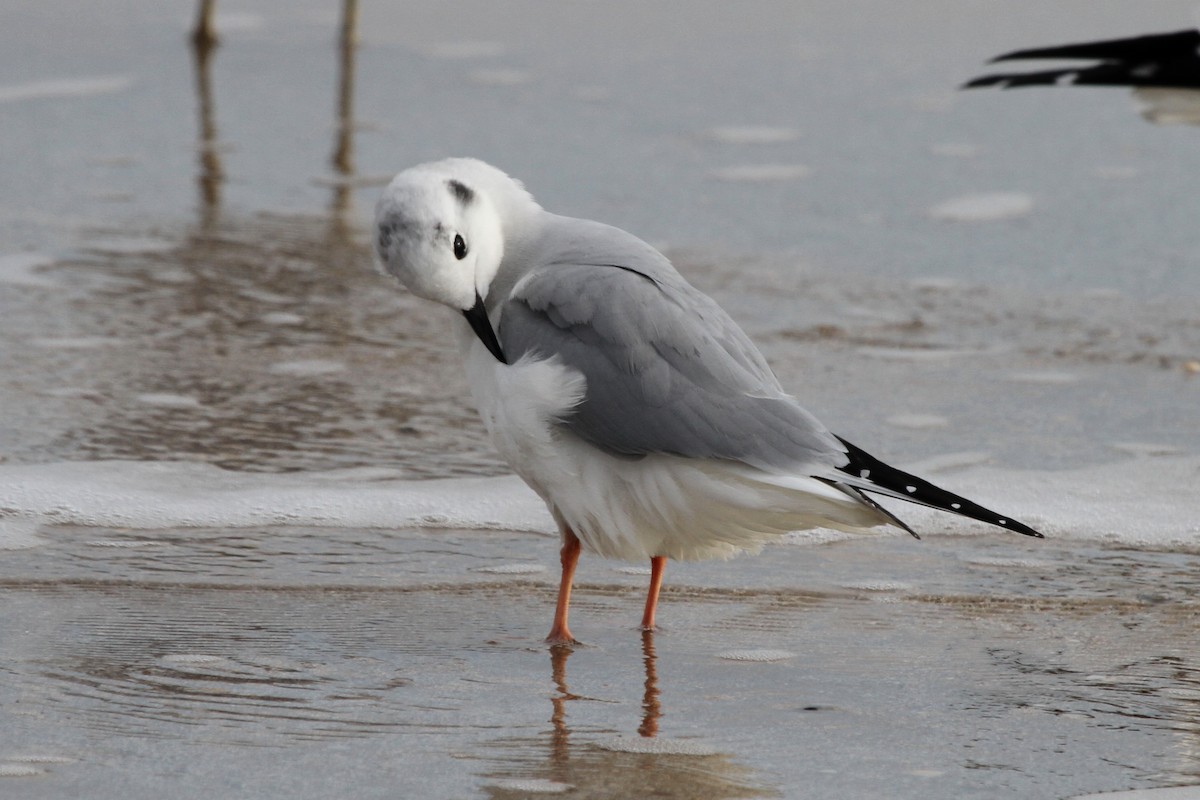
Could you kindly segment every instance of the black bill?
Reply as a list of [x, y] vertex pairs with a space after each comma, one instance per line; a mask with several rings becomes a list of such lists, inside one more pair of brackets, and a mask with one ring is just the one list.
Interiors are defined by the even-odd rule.
[[481, 341], [500, 363], [508, 364], [507, 361], [489, 321], [483, 300], [477, 292], [474, 306], [470, 309], [463, 312], [472, 329]]

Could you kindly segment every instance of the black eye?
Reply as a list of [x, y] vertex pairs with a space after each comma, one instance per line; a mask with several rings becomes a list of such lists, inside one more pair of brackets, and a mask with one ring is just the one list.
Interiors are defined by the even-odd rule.
[[455, 257], [459, 260], [466, 258], [467, 250], [466, 244], [461, 235], [456, 234], [453, 244], [453, 249]]

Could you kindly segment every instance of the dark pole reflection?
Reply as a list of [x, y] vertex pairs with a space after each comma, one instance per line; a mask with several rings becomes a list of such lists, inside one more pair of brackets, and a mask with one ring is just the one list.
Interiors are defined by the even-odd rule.
[[333, 185], [331, 213], [335, 231], [345, 234], [346, 220], [352, 205], [355, 170], [353, 151], [355, 123], [354, 114], [354, 91], [355, 57], [357, 48], [358, 0], [343, 0], [339, 40], [339, 67], [334, 149], [331, 158], [331, 163], [336, 175]]
[[201, 230], [210, 231], [217, 221], [221, 199], [221, 189], [225, 178], [220, 156], [211, 79], [211, 63], [218, 44], [211, 18], [215, 0], [202, 0], [198, 14], [197, 25], [191, 38], [196, 89], [198, 101], [199, 132], [198, 136], [199, 170], [197, 181], [200, 193]]
[[203, 46], [210, 48], [217, 44], [217, 38], [213, 22], [216, 0], [199, 0], [197, 11], [196, 20], [190, 40], [198, 47]]
[[[226, 177], [218, 137], [211, 71], [213, 57], [218, 46], [218, 38], [213, 22], [216, 0], [200, 0], [197, 6], [196, 21], [190, 38], [197, 96], [199, 131], [198, 135], [199, 171], [196, 181], [200, 191], [200, 228], [209, 233], [219, 221], [223, 185]], [[338, 43], [338, 70], [334, 148], [329, 161], [335, 174], [332, 181], [333, 193], [330, 209], [331, 221], [330, 238], [337, 242], [349, 242], [353, 239], [349, 220], [357, 174], [354, 159], [354, 135], [355, 131], [354, 102], [355, 61], [358, 43], [358, 0], [343, 0]]]

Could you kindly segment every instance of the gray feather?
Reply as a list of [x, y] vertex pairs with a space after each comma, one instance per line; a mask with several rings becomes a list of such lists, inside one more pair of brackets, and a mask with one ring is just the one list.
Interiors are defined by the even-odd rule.
[[498, 276], [512, 288], [500, 314], [499, 339], [512, 362], [524, 355], [556, 356], [586, 377], [586, 397], [563, 424], [580, 437], [610, 452], [632, 457], [661, 452], [688, 457], [730, 459], [764, 469], [784, 471], [845, 463], [845, 450], [830, 432], [782, 390], [761, 354], [737, 324], [711, 299], [687, 283], [661, 254], [628, 233], [596, 223], [554, 217], [542, 233], [532, 265], [526, 259], [513, 274]]

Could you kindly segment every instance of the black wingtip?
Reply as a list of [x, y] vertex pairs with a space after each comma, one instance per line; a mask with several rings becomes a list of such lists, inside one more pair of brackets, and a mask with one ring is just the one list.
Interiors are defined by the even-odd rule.
[[857, 479], [867, 481], [872, 485], [858, 487], [865, 491], [872, 491], [980, 521], [1034, 538], [1044, 538], [1043, 534], [1023, 523], [993, 511], [920, 478], [888, 465], [844, 439], [836, 437], [847, 449], [848, 463], [838, 470]]

